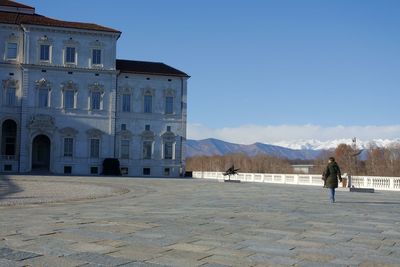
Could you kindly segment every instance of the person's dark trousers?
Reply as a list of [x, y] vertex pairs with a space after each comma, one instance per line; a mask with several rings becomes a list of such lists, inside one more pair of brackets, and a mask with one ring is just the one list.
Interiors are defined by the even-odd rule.
[[333, 204], [335, 201], [335, 188], [328, 188], [330, 200]]

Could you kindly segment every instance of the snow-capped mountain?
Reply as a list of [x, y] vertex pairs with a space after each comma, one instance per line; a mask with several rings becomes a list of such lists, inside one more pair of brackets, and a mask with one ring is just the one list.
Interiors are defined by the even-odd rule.
[[[310, 160], [315, 159], [320, 155], [322, 151], [335, 149], [340, 144], [346, 143], [344, 144], [352, 145], [352, 139], [339, 139], [330, 141], [308, 140], [303, 140], [283, 142], [279, 142], [272, 144], [268, 144], [256, 143], [249, 145], [235, 144], [216, 139], [210, 138], [211, 139], [197, 140], [187, 140], [186, 149], [187, 147], [187, 156], [190, 157], [204, 155], [208, 156], [215, 155], [224, 155], [234, 153], [243, 153], [252, 156], [259, 154], [265, 154], [283, 158], [292, 159]], [[373, 147], [389, 147], [396, 146], [400, 147], [400, 138], [398, 139], [378, 139], [367, 141], [357, 140], [357, 149], [367, 149]]]
[[[325, 150], [334, 149], [340, 144], [345, 144], [352, 145], [353, 143], [352, 139], [339, 139], [327, 141], [323, 141], [311, 139], [312, 140], [301, 140], [274, 142], [273, 145], [284, 147], [292, 149], [308, 150]], [[357, 139], [356, 144], [358, 149], [367, 149], [373, 147], [386, 147], [384, 148], [400, 145], [400, 138], [395, 139], [376, 139], [368, 141], [361, 140]]]

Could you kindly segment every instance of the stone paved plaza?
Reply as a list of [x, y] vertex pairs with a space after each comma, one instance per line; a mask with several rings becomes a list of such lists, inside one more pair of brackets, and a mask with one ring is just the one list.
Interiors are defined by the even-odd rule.
[[395, 192], [353, 193], [341, 190], [337, 193], [337, 203], [331, 205], [327, 199], [327, 190], [317, 187], [248, 183], [222, 183], [214, 181], [187, 179], [154, 179], [95, 177], [72, 177], [0, 176], [0, 266], [88, 266], [202, 266], [206, 267], [241, 266], [400, 266], [400, 194]]

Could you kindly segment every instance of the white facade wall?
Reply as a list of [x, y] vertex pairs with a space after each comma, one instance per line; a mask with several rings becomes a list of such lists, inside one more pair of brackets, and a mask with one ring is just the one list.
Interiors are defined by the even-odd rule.
[[[181, 77], [120, 73], [116, 68], [116, 43], [120, 33], [25, 25], [20, 26], [0, 24], [0, 41], [0, 61], [0, 78], [2, 82], [0, 93], [1, 104], [0, 109], [0, 130], [5, 121], [12, 120], [17, 124], [16, 152], [14, 157], [4, 155], [4, 142], [0, 143], [3, 147], [0, 153], [0, 171], [29, 172], [33, 170], [33, 142], [40, 136], [46, 136], [50, 141], [50, 155], [49, 172], [59, 174], [65, 173], [66, 166], [72, 174], [89, 175], [96, 166], [100, 174], [103, 158], [120, 158], [121, 167], [127, 170], [127, 175], [135, 176], [179, 176], [184, 170], [184, 149], [186, 137], [186, 111], [187, 77]], [[143, 140], [149, 137], [149, 131], [145, 131], [146, 125], [150, 125], [153, 147], [150, 159], [144, 159], [143, 150]], [[98, 158], [90, 158], [90, 138], [100, 139], [100, 154]], [[91, 110], [91, 91], [101, 91], [101, 110]], [[18, 57], [14, 60], [7, 59], [7, 42], [18, 42]], [[16, 87], [16, 104], [11, 106], [6, 105], [6, 89], [11, 85]], [[122, 94], [128, 90], [131, 94], [131, 112], [122, 112]], [[76, 47], [76, 64], [65, 63], [66, 46]], [[153, 108], [151, 113], [144, 113], [144, 96], [147, 92], [153, 95]], [[50, 61], [40, 61], [40, 44], [50, 45]], [[173, 141], [173, 159], [165, 159], [163, 148], [166, 140]], [[74, 94], [74, 108], [65, 108], [65, 90], [72, 90]], [[129, 140], [129, 158], [121, 159], [120, 150], [121, 140]], [[64, 138], [73, 138], [73, 156], [65, 156]], [[167, 94], [173, 96], [173, 114], [165, 114], [165, 100]], [[48, 107], [40, 107], [40, 92], [43, 88], [48, 90]], [[92, 64], [92, 49], [101, 49], [101, 65]], [[126, 124], [126, 130], [121, 132], [121, 124]], [[167, 134], [167, 125], [170, 130]]]

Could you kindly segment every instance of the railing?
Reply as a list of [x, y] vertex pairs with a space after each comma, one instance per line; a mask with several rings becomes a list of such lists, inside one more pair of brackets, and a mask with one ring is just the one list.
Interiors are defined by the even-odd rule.
[[[240, 173], [230, 177], [231, 180], [239, 180], [243, 182], [277, 183], [280, 184], [304, 185], [319, 186], [323, 186], [323, 182], [320, 175], [296, 174], [274, 174], [252, 173]], [[377, 190], [387, 190], [400, 191], [400, 177], [362, 176], [351, 176], [351, 186], [358, 188], [373, 188]], [[209, 172], [193, 171], [193, 178], [199, 178], [221, 180], [229, 178], [224, 176], [222, 172]]]

